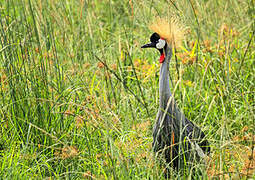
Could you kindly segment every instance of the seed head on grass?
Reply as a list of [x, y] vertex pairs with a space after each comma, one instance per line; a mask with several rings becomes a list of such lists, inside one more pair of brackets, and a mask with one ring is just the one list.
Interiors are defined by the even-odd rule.
[[62, 148], [62, 152], [61, 156], [63, 159], [72, 158], [78, 156], [79, 152], [77, 148], [78, 147], [72, 146], [67, 146]]

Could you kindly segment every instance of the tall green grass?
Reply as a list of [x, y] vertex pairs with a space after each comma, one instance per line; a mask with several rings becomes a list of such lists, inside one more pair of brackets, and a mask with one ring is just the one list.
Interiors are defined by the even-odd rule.
[[[179, 106], [188, 118], [201, 127], [206, 133], [212, 147], [212, 151], [206, 167], [202, 164], [194, 165], [195, 169], [203, 171], [193, 176], [201, 179], [218, 178], [254, 178], [255, 155], [254, 148], [254, 118], [255, 69], [254, 32], [254, 1], [193, 0], [177, 1], [97, 1], [54, 1], [8, 0], [0, 3], [0, 118], [1, 129], [0, 140], [0, 177], [4, 179], [37, 178], [41, 179], [50, 178], [146, 179], [160, 179], [164, 177], [164, 170], [160, 166], [151, 149], [152, 137], [152, 127], [154, 123], [158, 105], [158, 80], [159, 70], [158, 55], [155, 50], [141, 51], [140, 46], [149, 41], [151, 32], [147, 25], [157, 16], [168, 17], [177, 16], [185, 25], [188, 32], [181, 48], [176, 50], [170, 69], [173, 89], [177, 81], [181, 81], [175, 93], [175, 98]], [[191, 170], [183, 174], [174, 172], [172, 178], [191, 178]]]

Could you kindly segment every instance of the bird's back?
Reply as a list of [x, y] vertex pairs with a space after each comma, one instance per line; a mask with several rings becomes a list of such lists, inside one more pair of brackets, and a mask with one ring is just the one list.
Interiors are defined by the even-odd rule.
[[160, 109], [157, 115], [157, 120], [153, 130], [153, 145], [154, 151], [165, 156], [166, 163], [172, 163], [173, 167], [178, 169], [184, 163], [184, 159], [199, 159], [202, 155], [202, 157], [209, 153], [210, 149], [208, 141], [205, 139], [205, 135], [203, 131], [197, 126], [186, 118], [184, 114], [180, 111], [174, 101], [173, 99], [168, 108], [167, 113]]

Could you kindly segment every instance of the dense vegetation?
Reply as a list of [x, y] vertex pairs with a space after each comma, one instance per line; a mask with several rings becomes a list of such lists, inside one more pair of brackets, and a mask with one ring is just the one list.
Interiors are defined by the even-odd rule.
[[[205, 131], [212, 147], [212, 152], [205, 166], [201, 164], [194, 167], [202, 169], [201, 178], [240, 178], [255, 177], [255, 152], [254, 148], [255, 134], [255, 43], [254, 39], [255, 27], [255, 5], [253, 0], [209, 0], [155, 1], [128, 0], [124, 1], [76, 0], [71, 1], [53, 0], [39, 1], [23, 0], [0, 1], [0, 146], [0, 179], [41, 178], [88, 178], [111, 179], [160, 179], [164, 177], [164, 170], [160, 166], [151, 149], [152, 139], [152, 130], [158, 107], [159, 54], [154, 50], [141, 51], [140, 46], [148, 42], [151, 32], [147, 25], [157, 16], [166, 17], [176, 16], [186, 26], [186, 37], [181, 47], [176, 49], [170, 66], [172, 90], [176, 88], [175, 97], [179, 106], [185, 115]], [[176, 174], [172, 177], [189, 177], [190, 173]]]

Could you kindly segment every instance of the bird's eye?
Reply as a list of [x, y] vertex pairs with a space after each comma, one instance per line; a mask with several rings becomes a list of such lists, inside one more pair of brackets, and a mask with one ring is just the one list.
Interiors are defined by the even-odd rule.
[[162, 39], [159, 39], [156, 45], [157, 50], [158, 49], [160, 49], [164, 48], [164, 47], [166, 43], [166, 41]]

